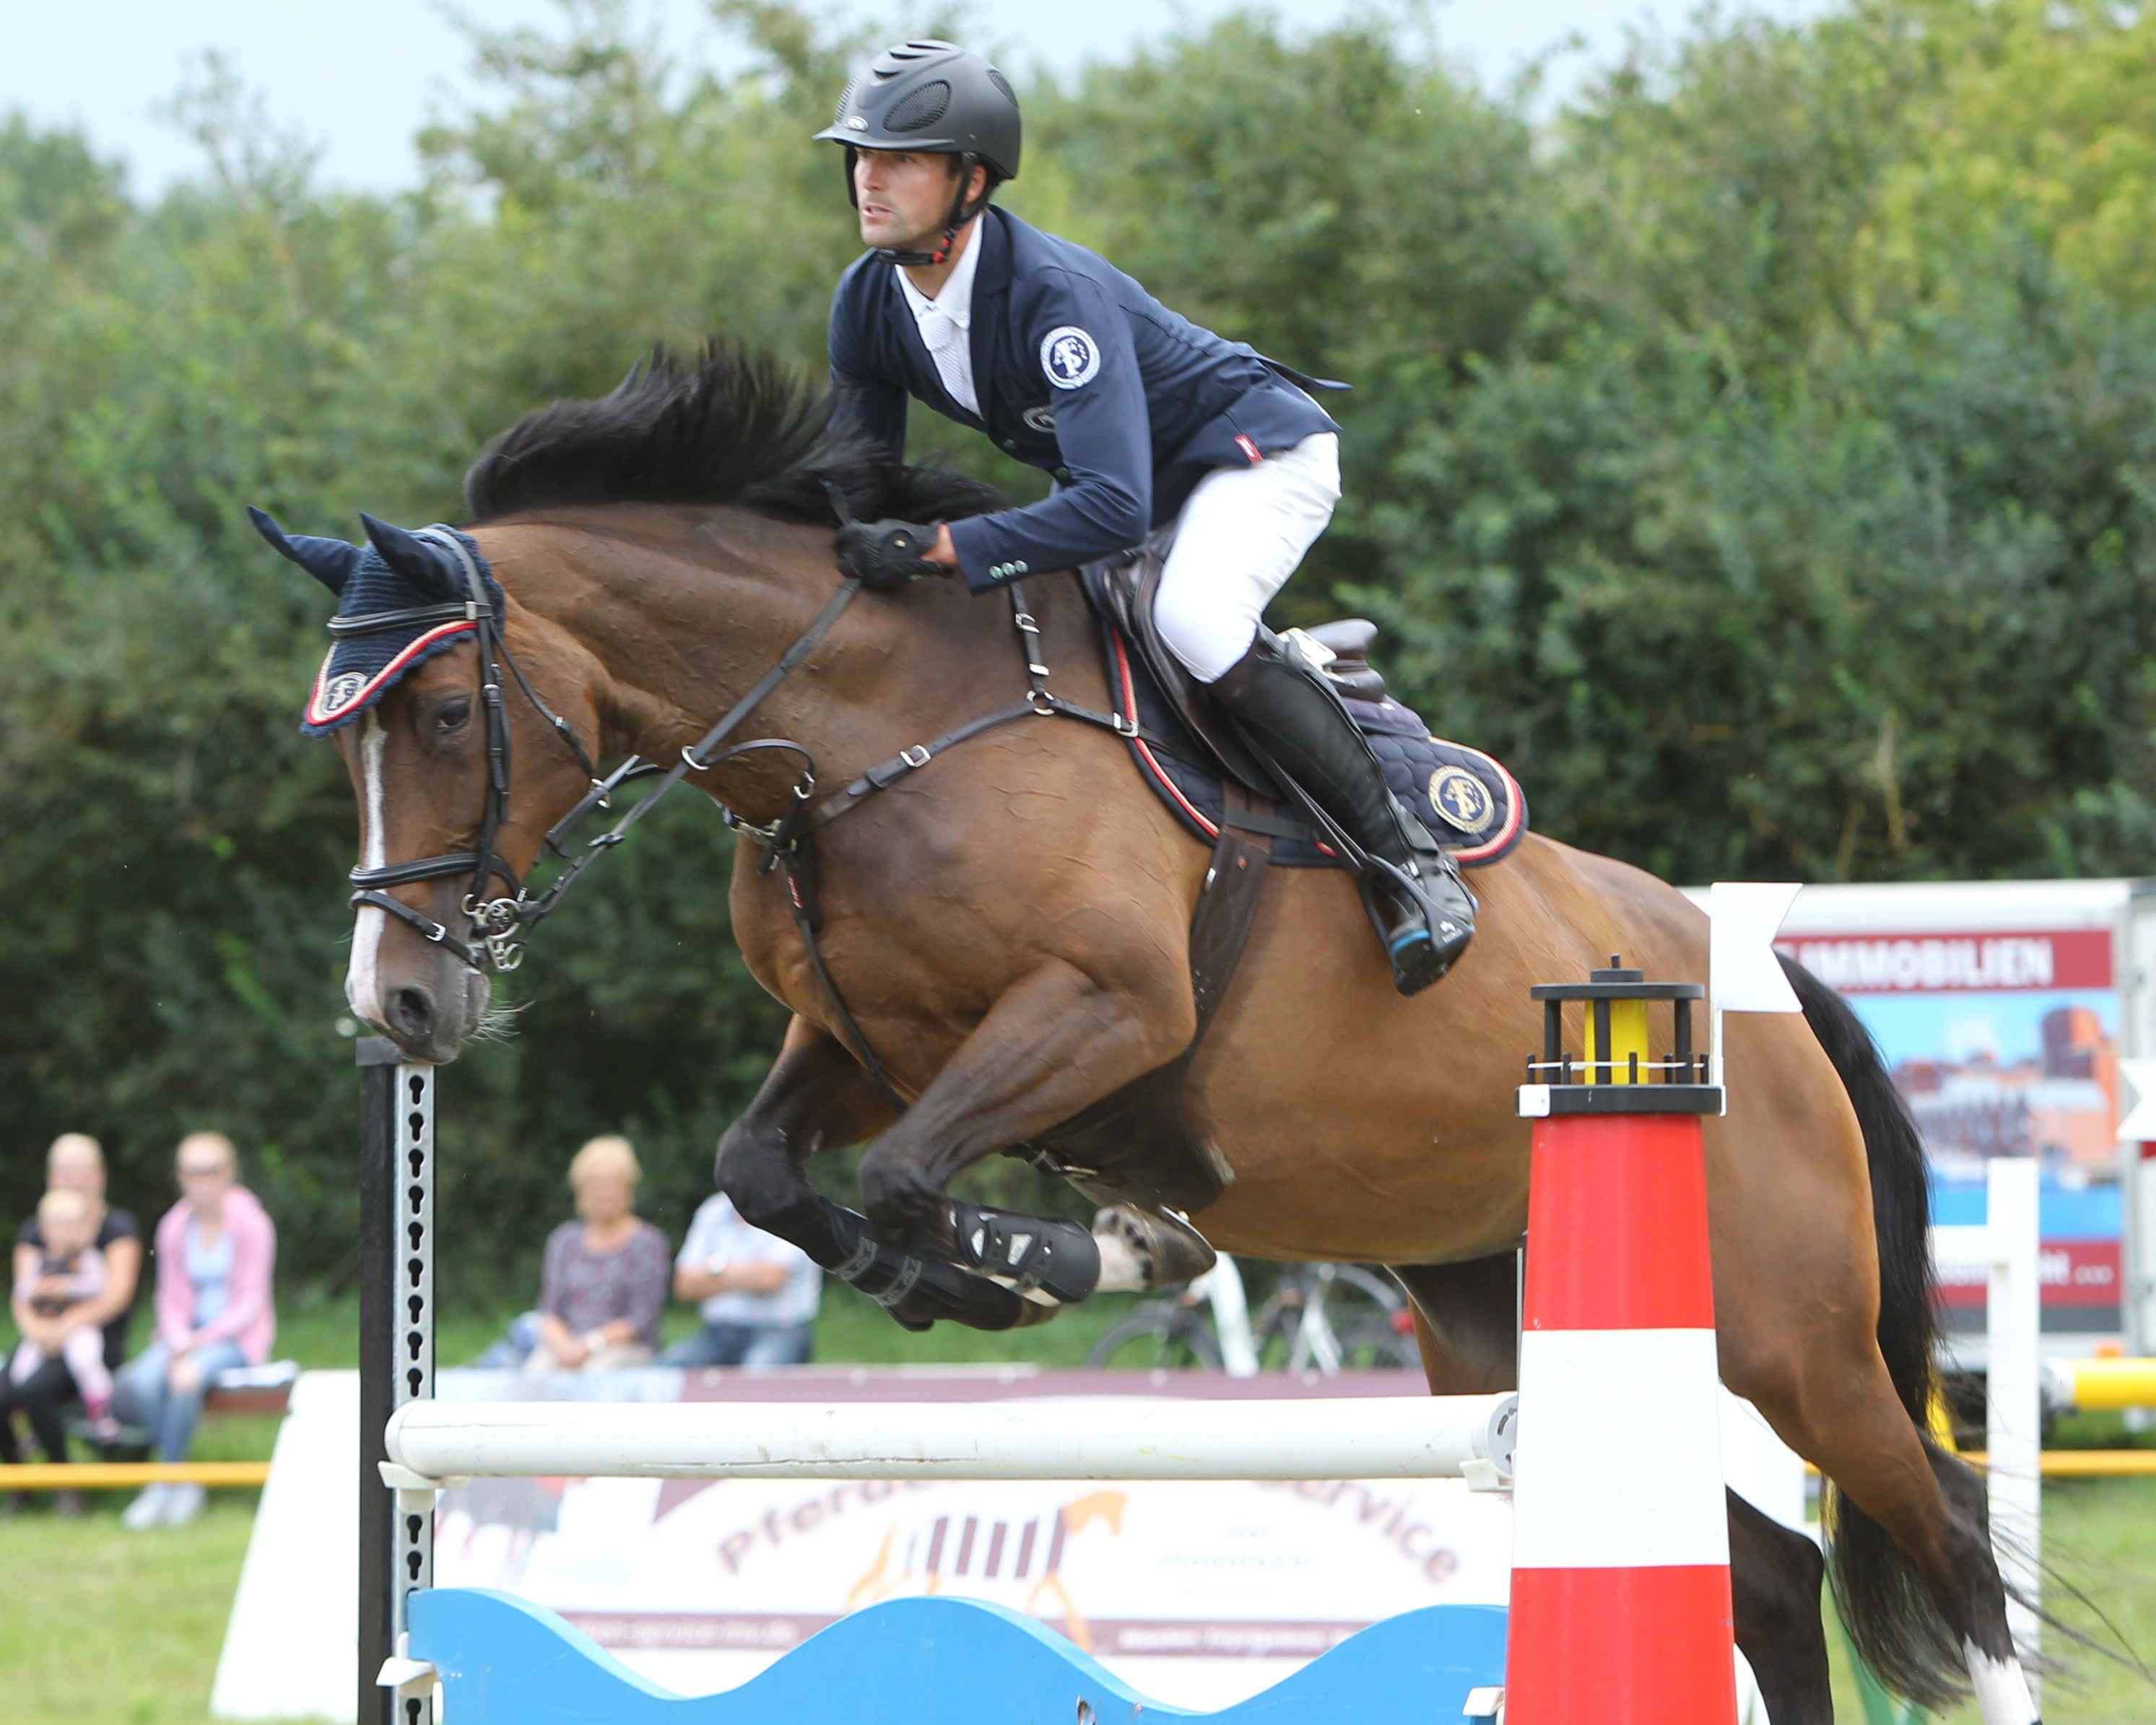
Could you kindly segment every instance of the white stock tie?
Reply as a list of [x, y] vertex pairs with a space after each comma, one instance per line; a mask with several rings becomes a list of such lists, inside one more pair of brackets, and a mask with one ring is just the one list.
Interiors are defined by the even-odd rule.
[[938, 302], [933, 302], [918, 321], [919, 332], [947, 393], [968, 411], [978, 418], [979, 408], [970, 372], [969, 332]]

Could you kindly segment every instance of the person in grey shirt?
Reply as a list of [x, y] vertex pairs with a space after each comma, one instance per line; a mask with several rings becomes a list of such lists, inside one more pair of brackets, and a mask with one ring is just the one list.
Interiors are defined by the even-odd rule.
[[761, 1366], [799, 1364], [809, 1358], [820, 1295], [821, 1270], [797, 1245], [745, 1223], [723, 1194], [709, 1198], [698, 1208], [676, 1260], [673, 1286], [676, 1297], [700, 1302], [700, 1332], [665, 1350], [660, 1363], [682, 1366]]

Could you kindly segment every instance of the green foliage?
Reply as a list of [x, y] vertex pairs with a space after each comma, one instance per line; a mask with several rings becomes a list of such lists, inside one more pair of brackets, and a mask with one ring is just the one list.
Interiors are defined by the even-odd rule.
[[[2156, 135], [2145, 99], [2156, 13], [2051, 0], [1861, 0], [1803, 27], [1709, 16], [1671, 44], [1645, 43], [1547, 126], [1450, 67], [1404, 15], [1375, 12], [1309, 35], [1253, 12], [1024, 93], [1030, 137], [1014, 208], [1102, 250], [1182, 311], [1306, 370], [1346, 378], [1348, 503], [1279, 611], [1296, 621], [1353, 604], [1386, 623], [1385, 668], [1440, 727], [1498, 749], [1527, 783], [1541, 829], [1685, 880], [1753, 873], [1872, 878], [2143, 871], [2156, 830], [2156, 641], [2150, 639], [2156, 302], [2145, 216]], [[665, 62], [615, 0], [565, 0], [559, 28], [475, 35], [493, 96], [424, 136], [427, 185], [394, 199], [330, 193], [220, 67], [174, 105], [210, 167], [155, 204], [136, 203], [78, 135], [0, 121], [0, 1210], [20, 1214], [44, 1142], [65, 1127], [105, 1137], [123, 1202], [162, 1209], [169, 1146], [190, 1126], [231, 1130], [285, 1232], [287, 1280], [334, 1288], [352, 1276], [349, 1047], [338, 1029], [352, 799], [334, 752], [295, 734], [326, 598], [253, 540], [241, 506], [259, 502], [301, 531], [352, 533], [359, 509], [408, 521], [454, 515], [461, 469], [491, 434], [549, 397], [608, 388], [648, 342], [726, 333], [819, 367], [830, 284], [856, 249], [830, 148], [807, 143], [859, 50], [787, 0], [718, 0], [758, 58], [737, 77]], [[521, 1286], [583, 1136], [626, 1128], [650, 1168], [646, 1210], [677, 1230], [706, 1184], [712, 1142], [757, 1081], [782, 1020], [743, 973], [725, 926], [729, 843], [708, 810], [684, 803], [594, 874], [516, 978], [516, 1034], [459, 1062], [447, 1111], [458, 1276], [487, 1293]], [[914, 440], [1025, 493], [1039, 480], [923, 414]]]

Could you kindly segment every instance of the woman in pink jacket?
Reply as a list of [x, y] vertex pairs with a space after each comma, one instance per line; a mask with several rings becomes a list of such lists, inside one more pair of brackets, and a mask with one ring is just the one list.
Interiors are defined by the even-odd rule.
[[[195, 1132], [182, 1140], [175, 1159], [183, 1197], [160, 1221], [156, 1234], [157, 1339], [121, 1373], [116, 1399], [123, 1416], [151, 1430], [159, 1460], [176, 1461], [186, 1459], [207, 1390], [223, 1370], [265, 1363], [275, 1334], [271, 1288], [275, 1253], [275, 1228], [254, 1195], [236, 1183], [236, 1156], [230, 1141], [219, 1132]], [[122, 1516], [126, 1526], [136, 1528], [184, 1524], [202, 1512], [203, 1488], [192, 1484], [151, 1484]]]

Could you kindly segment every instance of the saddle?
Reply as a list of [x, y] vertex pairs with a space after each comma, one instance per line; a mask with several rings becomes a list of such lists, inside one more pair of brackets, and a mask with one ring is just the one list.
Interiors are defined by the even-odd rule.
[[[1286, 798], [1160, 638], [1152, 621], [1162, 562], [1138, 553], [1093, 563], [1081, 572], [1083, 588], [1101, 624], [1103, 651], [1116, 716], [1132, 724], [1127, 740], [1141, 773], [1193, 834], [1214, 845], [1214, 857], [1190, 924], [1189, 952], [1197, 1023], [1192, 1042], [1177, 1059], [1134, 1080], [1060, 1126], [1006, 1152], [1070, 1182], [1095, 1202], [1193, 1213], [1213, 1203], [1235, 1173], [1220, 1147], [1192, 1127], [1182, 1103], [1187, 1076], [1240, 963], [1270, 866], [1343, 866], [1304, 821], [1281, 812]], [[1389, 697], [1367, 656], [1378, 629], [1365, 619], [1347, 619], [1308, 632], [1331, 677], [1379, 757], [1393, 788], [1465, 867], [1490, 864], [1508, 853], [1527, 829], [1526, 798], [1503, 766], [1484, 754], [1431, 737], [1419, 716]]]

